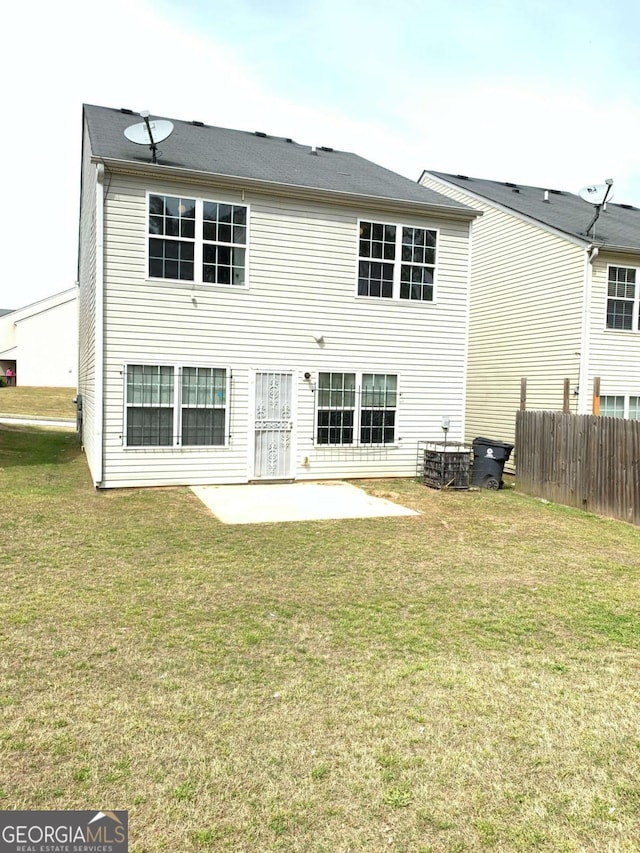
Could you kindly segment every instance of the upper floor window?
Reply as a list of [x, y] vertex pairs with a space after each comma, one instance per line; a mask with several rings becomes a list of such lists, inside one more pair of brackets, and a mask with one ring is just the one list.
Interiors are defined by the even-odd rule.
[[433, 301], [436, 258], [437, 234], [436, 230], [366, 221], [359, 222], [358, 295], [392, 299], [401, 299], [423, 301]]
[[609, 329], [638, 331], [638, 289], [636, 285], [636, 268], [609, 266], [608, 271], [608, 292], [606, 325]]
[[247, 206], [164, 195], [150, 194], [148, 227], [149, 239], [149, 277], [154, 278], [189, 281], [206, 284], [244, 286], [246, 281]]
[[161, 365], [143, 365], [129, 364], [125, 370], [125, 433], [127, 446], [220, 446], [225, 444], [227, 431], [228, 374], [225, 368]]
[[394, 443], [395, 439], [397, 396], [397, 374], [323, 372], [318, 374], [316, 409], [316, 444], [321, 445], [377, 445]]

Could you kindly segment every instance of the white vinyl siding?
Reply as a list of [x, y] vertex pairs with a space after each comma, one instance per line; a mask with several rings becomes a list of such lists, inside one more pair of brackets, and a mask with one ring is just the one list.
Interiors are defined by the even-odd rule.
[[96, 182], [96, 165], [90, 162], [90, 150], [88, 133], [85, 127], [83, 138], [82, 178], [80, 213], [79, 284], [78, 305], [79, 321], [78, 393], [82, 403], [82, 422], [81, 437], [89, 468], [93, 476], [99, 467], [99, 458], [102, 450], [96, 438], [96, 367], [95, 358], [96, 324], [96, 192], [103, 190]]
[[[585, 251], [579, 245], [475, 198], [426, 174], [420, 183], [484, 212], [472, 225], [472, 276], [466, 423], [466, 441], [482, 435], [511, 443], [515, 434], [515, 416], [519, 407], [521, 378], [527, 378], [527, 407], [534, 409], [562, 410], [564, 379], [569, 378], [572, 387], [579, 385], [584, 301]], [[571, 403], [577, 408], [576, 396]]]
[[[640, 270], [640, 257], [631, 255], [618, 255], [601, 250], [593, 265], [592, 276], [590, 321], [589, 382], [586, 391], [590, 400], [593, 390], [593, 379], [599, 376], [601, 396], [623, 397], [628, 405], [629, 398], [636, 398], [640, 393], [640, 332], [607, 328], [607, 313], [610, 307], [610, 281], [612, 269], [629, 269]], [[640, 275], [636, 272], [633, 312], [637, 312], [640, 286]]]
[[[253, 477], [254, 418], [253, 381], [256, 371], [293, 371], [293, 476], [298, 479], [381, 476], [411, 476], [415, 473], [417, 441], [440, 436], [442, 415], [451, 416], [451, 439], [462, 440], [468, 295], [468, 223], [393, 211], [393, 219], [408, 226], [438, 231], [438, 302], [433, 303], [404, 300], [359, 300], [354, 293], [354, 272], [358, 262], [358, 220], [379, 221], [389, 216], [379, 210], [303, 201], [248, 192], [165, 184], [145, 185], [142, 180], [113, 174], [106, 202], [106, 349], [105, 486], [247, 482]], [[233, 205], [245, 204], [250, 212], [250, 288], [212, 287], [198, 283], [148, 279], [147, 273], [147, 192], [190, 198], [214, 198]], [[234, 373], [228, 405], [228, 440], [225, 446], [199, 447], [126, 448], [123, 436], [123, 364], [226, 365]], [[314, 377], [320, 372], [344, 372], [346, 368], [359, 374], [396, 375], [403, 395], [397, 400], [397, 426], [393, 444], [336, 447], [316, 445]]]

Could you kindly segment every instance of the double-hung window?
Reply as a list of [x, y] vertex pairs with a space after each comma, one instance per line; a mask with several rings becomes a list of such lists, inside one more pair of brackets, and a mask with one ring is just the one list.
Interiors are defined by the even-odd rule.
[[437, 238], [437, 230], [369, 221], [359, 221], [358, 279], [357, 292], [359, 296], [431, 302], [434, 298]]
[[608, 291], [606, 325], [608, 329], [638, 331], [639, 327], [638, 300], [638, 286], [636, 280], [636, 268], [609, 266], [608, 271]]
[[227, 404], [229, 376], [225, 368], [160, 365], [144, 365], [128, 364], [125, 370], [126, 423], [125, 428], [126, 446], [131, 447], [222, 446], [226, 443], [228, 408]]
[[209, 285], [244, 286], [246, 282], [246, 263], [248, 219], [248, 208], [244, 205], [156, 194], [150, 194], [148, 224], [148, 273], [150, 278], [185, 281]]
[[397, 374], [343, 372], [319, 372], [317, 381], [316, 420], [316, 444], [321, 445], [331, 445], [335, 446], [392, 444], [395, 440], [397, 399]]

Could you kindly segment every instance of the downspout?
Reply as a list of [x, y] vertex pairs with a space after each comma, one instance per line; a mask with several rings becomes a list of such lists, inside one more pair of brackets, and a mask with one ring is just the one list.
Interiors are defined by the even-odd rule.
[[590, 398], [588, 385], [589, 381], [590, 328], [591, 320], [591, 305], [593, 264], [597, 257], [599, 252], [598, 248], [590, 243], [585, 249], [582, 325], [580, 353], [579, 385], [578, 402], [578, 414], [590, 414], [589, 404]]
[[95, 442], [98, 450], [94, 475], [96, 488], [101, 488], [103, 479], [104, 459], [103, 433], [104, 429], [104, 275], [104, 200], [103, 189], [105, 173], [104, 165], [100, 162], [96, 167], [96, 259], [95, 320]]

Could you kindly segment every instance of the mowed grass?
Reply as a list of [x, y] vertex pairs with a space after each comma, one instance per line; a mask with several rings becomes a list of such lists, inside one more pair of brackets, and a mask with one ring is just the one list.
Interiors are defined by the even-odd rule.
[[19, 386], [0, 387], [0, 414], [20, 415], [38, 417], [61, 418], [76, 418], [76, 408], [73, 402], [76, 393], [73, 388], [65, 387], [45, 387]]
[[2, 514], [0, 809], [129, 809], [131, 853], [210, 851], [634, 851], [640, 848], [640, 719], [639, 672], [640, 530], [521, 496], [514, 491], [451, 493], [432, 491], [413, 481], [367, 482], [365, 488], [422, 511], [419, 517], [239, 526], [220, 525], [186, 488], [95, 493], [73, 433], [0, 427]]

